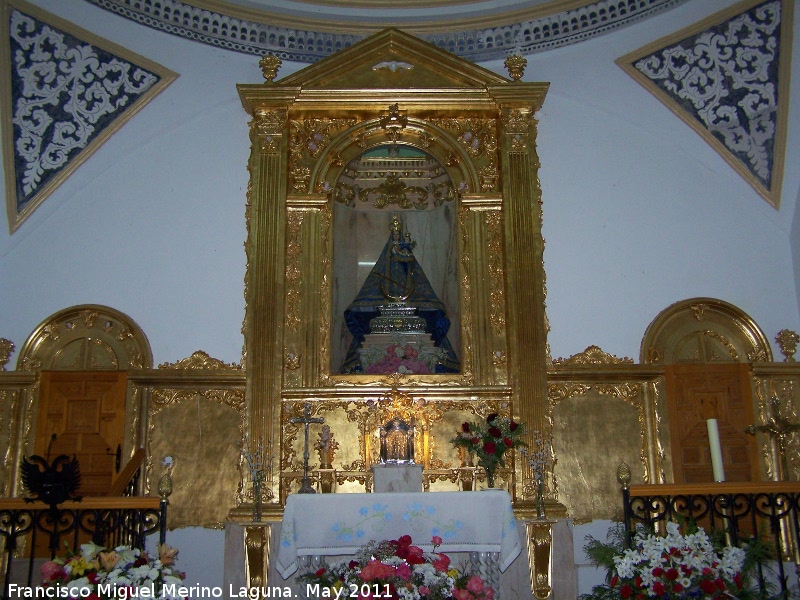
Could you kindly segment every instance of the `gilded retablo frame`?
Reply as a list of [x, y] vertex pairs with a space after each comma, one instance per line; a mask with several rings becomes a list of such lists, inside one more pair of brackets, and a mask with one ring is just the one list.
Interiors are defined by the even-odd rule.
[[[547, 432], [546, 343], [545, 293], [535, 114], [544, 100], [548, 84], [513, 81], [458, 58], [402, 32], [390, 29], [276, 82], [276, 60], [262, 60], [266, 83], [238, 85], [244, 108], [251, 115], [250, 138], [245, 337], [246, 395], [249, 443], [267, 439], [272, 450], [265, 497], [282, 500], [298, 486], [302, 459], [302, 427], [290, 423], [308, 404], [334, 428], [342, 457], [339, 479], [346, 491], [369, 491], [372, 428], [376, 409], [395, 401], [413, 403], [424, 425], [419, 443], [430, 489], [458, 484], [456, 452], [447, 441], [464, 417], [483, 418], [490, 412], [506, 413], [526, 424], [528, 431]], [[458, 190], [457, 202], [461, 372], [453, 375], [336, 375], [330, 366], [333, 192], [343, 167], [367, 150], [386, 144], [405, 144], [422, 150], [443, 165]], [[521, 504], [533, 494], [525, 464], [511, 462], [505, 480], [516, 501]]]

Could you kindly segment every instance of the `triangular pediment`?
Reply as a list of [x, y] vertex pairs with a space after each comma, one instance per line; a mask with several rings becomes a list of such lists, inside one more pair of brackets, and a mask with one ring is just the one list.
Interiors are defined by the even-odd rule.
[[400, 30], [389, 28], [359, 42], [352, 46], [282, 79], [276, 83], [282, 86], [296, 86], [308, 89], [452, 88], [482, 88], [486, 86], [508, 83], [507, 79]]

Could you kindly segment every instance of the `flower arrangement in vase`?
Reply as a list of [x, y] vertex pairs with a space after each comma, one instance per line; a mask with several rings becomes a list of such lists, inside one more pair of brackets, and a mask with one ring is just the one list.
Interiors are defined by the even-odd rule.
[[631, 599], [636, 600], [744, 600], [764, 597], [750, 585], [750, 576], [758, 565], [769, 559], [770, 551], [766, 544], [756, 539], [741, 547], [724, 543], [724, 533], [710, 537], [702, 527], [686, 526], [687, 533], [682, 533], [679, 523], [667, 522], [665, 535], [647, 532], [641, 526], [628, 544], [627, 535], [622, 523], [609, 532], [610, 542], [600, 542], [590, 536], [584, 549], [591, 563], [598, 567], [605, 567], [607, 571], [606, 583], [593, 588], [592, 593], [580, 595], [579, 600]]
[[509, 450], [528, 445], [521, 439], [524, 433], [524, 425], [504, 416], [500, 416], [496, 413], [491, 413], [486, 418], [485, 422], [464, 422], [458, 435], [450, 440], [455, 447], [465, 448], [469, 452], [474, 453], [480, 466], [485, 469], [487, 476], [487, 484], [490, 488], [494, 488], [494, 476], [497, 466], [505, 467], [504, 455]]
[[146, 551], [126, 546], [109, 549], [91, 543], [82, 545], [80, 553], [47, 561], [41, 566], [42, 588], [63, 588], [46, 597], [78, 597], [92, 600], [113, 599], [133, 596], [159, 598], [166, 600], [184, 600], [180, 593], [183, 586], [184, 574], [176, 569], [174, 565], [179, 550], [165, 545], [158, 545], [158, 558], [151, 558]]
[[433, 552], [425, 552], [419, 547], [414, 545], [409, 535], [403, 535], [398, 540], [371, 541], [360, 549], [353, 560], [320, 568], [316, 572], [301, 576], [311, 593], [316, 593], [315, 597], [360, 598], [391, 598], [402, 600], [494, 600], [494, 590], [478, 575], [461, 572], [451, 565], [451, 559], [445, 554], [435, 550], [443, 542], [439, 536], [432, 537]]

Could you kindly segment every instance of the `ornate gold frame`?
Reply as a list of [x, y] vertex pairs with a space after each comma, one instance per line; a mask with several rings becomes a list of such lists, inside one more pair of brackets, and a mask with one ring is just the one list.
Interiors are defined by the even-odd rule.
[[[253, 117], [250, 123], [251, 148], [247, 214], [247, 251], [245, 338], [246, 398], [249, 440], [280, 441], [281, 452], [266, 475], [267, 497], [285, 498], [283, 474], [293, 476], [290, 418], [308, 401], [316, 414], [344, 405], [363, 406], [368, 400], [379, 401], [389, 390], [413, 389], [413, 395], [444, 411], [458, 407], [482, 416], [489, 405], [527, 424], [530, 430], [547, 431], [546, 341], [545, 294], [535, 114], [543, 102], [549, 84], [514, 82], [456, 57], [398, 30], [390, 29], [274, 83], [278, 60], [261, 60], [267, 83], [238, 85], [244, 108]], [[330, 372], [330, 317], [332, 266], [330, 193], [346, 163], [369, 148], [389, 143], [410, 144], [439, 159], [461, 191], [458, 206], [462, 373], [456, 375], [400, 376], [335, 375]], [[522, 503], [527, 472], [518, 461], [511, 492]], [[464, 143], [464, 132], [481, 133], [477, 149]]]

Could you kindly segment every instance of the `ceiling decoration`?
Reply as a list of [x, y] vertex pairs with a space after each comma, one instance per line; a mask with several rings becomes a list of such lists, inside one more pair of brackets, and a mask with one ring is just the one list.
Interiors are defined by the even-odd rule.
[[395, 3], [323, 0], [312, 1], [242, 0], [217, 1], [208, 0], [85, 0], [141, 24], [196, 41], [240, 52], [261, 55], [272, 53], [284, 60], [311, 63], [348, 47], [371, 34], [388, 27], [400, 28], [460, 57], [473, 61], [501, 59], [513, 52], [529, 54], [581, 41], [640, 20], [681, 4], [687, 0], [604, 0], [590, 2], [567, 0], [545, 2], [532, 0], [500, 3], [483, 0], [453, 2], [434, 0], [427, 4], [412, 0], [399, 0]]
[[792, 11], [794, 0], [749, 0], [716, 14], [691, 27], [664, 38], [617, 60], [622, 68], [697, 132], [775, 208], [779, 208], [785, 149], [786, 123], [789, 101], [789, 93]]
[[6, 175], [6, 204], [10, 231], [14, 231], [40, 203], [121, 126], [175, 79], [175, 74], [161, 66], [92, 34], [20, 0], [1, 0], [3, 43], [0, 52], [2, 79], [1, 94], [4, 171]]

